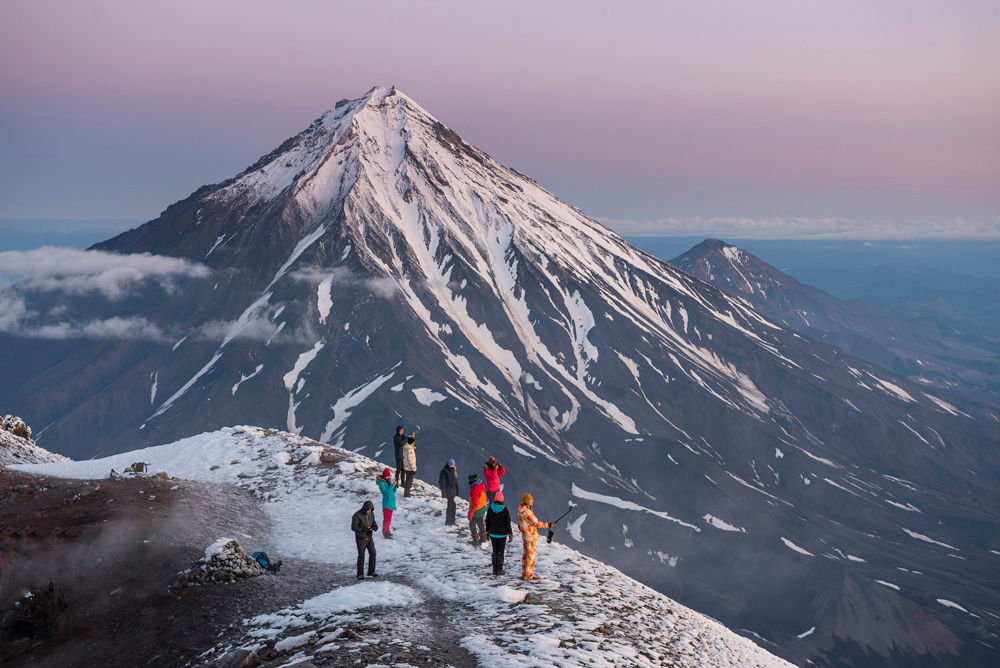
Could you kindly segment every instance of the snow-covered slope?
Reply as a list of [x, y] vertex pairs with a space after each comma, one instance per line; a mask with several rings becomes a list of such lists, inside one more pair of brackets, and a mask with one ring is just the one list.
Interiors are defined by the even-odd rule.
[[745, 299], [759, 312], [774, 321], [814, 338], [837, 346], [851, 354], [893, 371], [929, 388], [955, 388], [970, 392], [996, 405], [998, 396], [990, 390], [1000, 377], [1000, 357], [997, 339], [978, 335], [967, 328], [933, 318], [900, 318], [891, 316], [862, 300], [841, 300], [815, 287], [803, 284], [745, 250], [716, 239], [707, 239], [669, 262], [691, 275], [715, 285], [732, 296]]
[[[347, 100], [233, 179], [203, 188], [166, 209], [160, 218], [98, 245], [103, 251], [181, 256], [211, 269], [164, 290], [149, 289], [117, 302], [46, 294], [15, 286], [39, 320], [136, 317], [160, 336], [116, 342], [42, 341], [0, 336], [0, 368], [23, 368], [15, 387], [0, 386], [0, 401], [46, 425], [45, 445], [79, 458], [128, 450], [245, 422], [278, 428], [383, 457], [397, 422], [418, 431], [420, 478], [433, 479], [444, 460], [455, 457], [462, 471], [478, 470], [489, 454], [507, 464], [509, 484], [583, 506], [573, 530], [579, 549], [738, 629], [749, 629], [797, 662], [850, 651], [906, 664], [919, 655], [953, 656], [958, 648], [996, 645], [991, 614], [1000, 614], [1000, 587], [983, 587], [996, 571], [1000, 514], [1000, 417], [985, 406], [940, 394], [783, 327], [736, 297], [645, 254], [532, 181], [470, 145], [400, 91], [377, 87], [355, 100]], [[937, 598], [956, 601], [978, 618], [939, 606]]]
[[[789, 665], [742, 637], [607, 566], [557, 542], [540, 545], [536, 582], [520, 582], [516, 549], [508, 548], [508, 575], [495, 578], [489, 574], [489, 550], [468, 545], [466, 532], [443, 527], [444, 502], [436, 488], [418, 481], [413, 498], [400, 498], [393, 522], [394, 541], [377, 540], [380, 574], [393, 582], [368, 582], [337, 588], [293, 606], [246, 620], [241, 630], [205, 653], [204, 659], [216, 659], [235, 646], [259, 648], [269, 639], [298, 652], [289, 662], [320, 656], [330, 661], [332, 652], [349, 652], [350, 647], [329, 638], [337, 628], [383, 606], [424, 605], [434, 599], [447, 601], [446, 616], [439, 622], [459, 628], [462, 645], [485, 666], [782, 666]], [[282, 555], [335, 564], [340, 569], [353, 572], [355, 553], [349, 518], [367, 498], [379, 503], [374, 478], [384, 465], [360, 455], [289, 433], [238, 426], [98, 460], [17, 467], [22, 470], [58, 477], [100, 478], [137, 460], [151, 463], [151, 471], [202, 482], [234, 484], [255, 491], [273, 522], [272, 542]], [[336, 456], [339, 462], [321, 465], [319, 453]], [[391, 645], [393, 637], [366, 640]], [[460, 517], [468, 506], [460, 502]]]
[[[36, 445], [30, 438], [30, 430], [26, 428], [23, 421], [16, 417], [8, 415], [0, 418], [0, 466], [16, 464], [56, 462], [70, 461], [66, 457], [51, 452]], [[20, 435], [15, 432], [17, 431], [25, 435]]]

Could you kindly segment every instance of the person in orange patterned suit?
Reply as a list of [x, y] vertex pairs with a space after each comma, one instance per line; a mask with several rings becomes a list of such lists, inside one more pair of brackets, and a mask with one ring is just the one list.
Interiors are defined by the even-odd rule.
[[536, 543], [538, 535], [538, 528], [548, 528], [551, 523], [539, 521], [533, 513], [533, 497], [529, 492], [522, 496], [522, 501], [518, 508], [518, 526], [522, 536], [523, 544], [522, 567], [522, 580], [534, 580], [533, 571], [536, 555]]

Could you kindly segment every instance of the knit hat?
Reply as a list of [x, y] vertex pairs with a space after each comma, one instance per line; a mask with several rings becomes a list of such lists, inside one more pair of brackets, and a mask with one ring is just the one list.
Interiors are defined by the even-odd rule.
[[522, 497], [522, 503], [527, 504], [533, 501], [533, 496], [529, 493], [525, 493]]
[[470, 485], [476, 481], [478, 476], [474, 473], [468, 476], [468, 480]]
[[504, 496], [502, 491], [499, 491], [495, 494], [494, 501], [498, 503], [503, 503], [504, 501]]
[[382, 477], [387, 478], [391, 477], [391, 472], [389, 468], [388, 467], [384, 469], [382, 473]]
[[407, 443], [410, 444], [414, 444], [415, 440], [415, 439], [413, 436], [409, 436], [407, 439]]
[[449, 467], [453, 467], [456, 465], [454, 459], [450, 459], [446, 462]]

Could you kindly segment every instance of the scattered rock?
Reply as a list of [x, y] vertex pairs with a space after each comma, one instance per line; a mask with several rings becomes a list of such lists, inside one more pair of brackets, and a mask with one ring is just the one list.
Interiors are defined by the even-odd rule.
[[216, 668], [252, 668], [261, 665], [261, 660], [257, 653], [252, 650], [246, 649], [238, 649], [227, 653], [215, 663]]
[[180, 573], [174, 588], [182, 588], [215, 583], [234, 583], [239, 580], [262, 575], [266, 572], [253, 558], [242, 549], [235, 539], [223, 538], [207, 548], [204, 556], [190, 568]]
[[50, 582], [48, 586], [33, 589], [0, 615], [0, 656], [12, 657], [25, 652], [35, 645], [56, 636], [65, 626], [68, 605], [55, 585]]
[[10, 415], [5, 415], [0, 422], [0, 427], [14, 435], [34, 443], [31, 439], [31, 428], [26, 424], [24, 420], [18, 417]]

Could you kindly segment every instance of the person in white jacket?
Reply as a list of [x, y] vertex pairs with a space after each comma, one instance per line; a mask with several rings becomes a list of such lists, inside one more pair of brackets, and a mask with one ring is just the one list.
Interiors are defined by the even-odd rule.
[[402, 447], [403, 463], [403, 479], [404, 497], [411, 497], [411, 488], [415, 473], [417, 470], [415, 448], [415, 437], [411, 434], [407, 439], [407, 443]]

